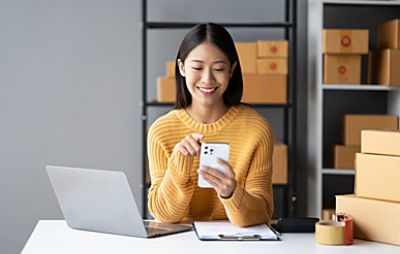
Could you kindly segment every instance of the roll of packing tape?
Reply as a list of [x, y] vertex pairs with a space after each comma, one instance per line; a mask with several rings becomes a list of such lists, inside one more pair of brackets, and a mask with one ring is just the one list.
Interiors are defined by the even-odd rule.
[[334, 215], [333, 215], [336, 220], [337, 221], [344, 222], [345, 224], [345, 245], [352, 245], [353, 243], [354, 238], [353, 227], [353, 221], [351, 217], [350, 216], [343, 213], [334, 213]]
[[341, 222], [335, 221], [320, 221], [315, 224], [316, 241], [320, 244], [333, 245], [344, 245], [345, 243], [345, 222], [339, 221]]

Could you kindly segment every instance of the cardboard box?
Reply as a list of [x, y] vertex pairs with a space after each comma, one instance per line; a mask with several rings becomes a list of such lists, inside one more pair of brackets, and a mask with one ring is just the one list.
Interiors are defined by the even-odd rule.
[[257, 56], [262, 58], [263, 57], [288, 57], [288, 42], [287, 40], [273, 41], [265, 40], [261, 40], [257, 42]]
[[239, 59], [243, 75], [244, 74], [255, 74], [256, 72], [256, 64], [257, 46], [255, 42], [242, 42], [238, 43], [235, 43], [236, 48], [239, 56]]
[[377, 33], [378, 35], [378, 43], [377, 43], [379, 48], [390, 48], [394, 49], [395, 48], [400, 49], [400, 19], [397, 19], [393, 20], [382, 23], [379, 24]]
[[322, 212], [322, 220], [332, 220], [333, 216], [334, 212], [335, 214], [335, 209], [331, 208], [329, 209], [323, 209]]
[[275, 184], [287, 184], [287, 178], [288, 166], [287, 161], [288, 157], [287, 156], [288, 152], [287, 145], [278, 140], [274, 140], [274, 149], [272, 161], [273, 161], [273, 166], [272, 183]]
[[151, 184], [151, 178], [149, 170], [149, 163], [147, 155], [146, 157], [146, 182], [147, 184]]
[[324, 84], [361, 84], [361, 55], [348, 55], [328, 54], [324, 54]]
[[343, 144], [348, 145], [361, 145], [361, 130], [370, 129], [379, 129], [383, 128], [392, 129], [398, 129], [398, 116], [386, 115], [357, 115], [345, 114], [343, 121]]
[[171, 102], [175, 102], [176, 100], [176, 81], [174, 77], [160, 77], [158, 78], [157, 79], [157, 98], [158, 102], [166, 102], [164, 103]]
[[243, 75], [244, 87], [242, 99], [242, 102], [249, 103], [268, 103], [283, 104], [287, 103], [287, 75], [281, 74], [246, 74], [248, 75]]
[[379, 84], [390, 86], [400, 86], [400, 49], [385, 49], [378, 52], [376, 56], [376, 67], [375, 82]]
[[337, 169], [354, 169], [355, 155], [355, 154], [360, 152], [362, 147], [358, 146], [351, 146], [339, 145], [335, 145], [334, 148], [334, 168]]
[[380, 154], [385, 155], [400, 156], [400, 130], [362, 130], [361, 135], [361, 153]]
[[332, 54], [368, 54], [368, 36], [369, 34], [367, 29], [323, 29], [323, 35], [322, 52]]
[[400, 245], [400, 221], [400, 203], [361, 198], [357, 197], [354, 195], [336, 195], [336, 212], [342, 212], [349, 215], [353, 218], [354, 226], [354, 237], [362, 239], [375, 241], [392, 244]]
[[356, 158], [355, 190], [355, 194], [360, 197], [370, 198], [391, 201], [400, 202], [400, 156], [393, 156], [357, 153]]
[[167, 77], [175, 77], [175, 65], [176, 67], [175, 61], [168, 61], [166, 64], [166, 73]]
[[266, 74], [270, 73], [283, 74], [287, 74], [288, 72], [288, 63], [287, 58], [261, 58], [257, 59], [257, 74]]

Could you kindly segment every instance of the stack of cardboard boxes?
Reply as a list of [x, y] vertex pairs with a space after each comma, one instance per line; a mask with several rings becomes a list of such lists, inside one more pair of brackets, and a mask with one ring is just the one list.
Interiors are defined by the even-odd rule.
[[275, 184], [287, 184], [288, 165], [287, 160], [288, 152], [287, 145], [278, 140], [274, 140], [274, 149], [272, 161], [273, 165], [272, 183]]
[[[288, 41], [263, 41], [254, 42], [241, 42], [235, 44], [237, 49], [242, 70], [244, 87], [242, 101], [246, 103], [270, 103], [283, 104], [287, 103], [287, 85], [288, 63]], [[175, 102], [176, 97], [175, 74], [175, 62], [167, 62], [166, 67], [166, 77], [159, 77], [157, 80], [157, 101], [166, 103], [171, 102]]]
[[361, 151], [361, 131], [367, 129], [385, 128], [392, 129], [396, 129], [398, 125], [398, 117], [389, 115], [356, 115], [346, 114], [343, 118], [343, 145], [334, 145], [334, 169], [354, 169], [355, 154]]
[[355, 195], [340, 195], [336, 196], [336, 212], [343, 212], [351, 216], [354, 221], [354, 232], [356, 238], [377, 241], [387, 243], [400, 245], [400, 163], [400, 130], [363, 130], [361, 140], [361, 153], [357, 153], [356, 158]]
[[241, 42], [235, 44], [237, 49], [242, 70], [244, 87], [242, 102], [251, 103], [270, 103], [283, 104], [287, 103], [287, 85], [288, 63], [288, 41], [267, 41], [263, 40], [256, 42]]
[[396, 19], [379, 24], [378, 29], [378, 46], [379, 50], [375, 53], [374, 62], [375, 68], [372, 68], [376, 71], [375, 76], [373, 73], [372, 76], [373, 82], [379, 84], [389, 86], [400, 86], [400, 23], [400, 19]]
[[[343, 144], [338, 144], [333, 146], [333, 165], [335, 169], [355, 169], [355, 158], [357, 153], [361, 152], [361, 136], [362, 130], [371, 129], [398, 129], [398, 117], [390, 115], [361, 115], [347, 114], [343, 116], [342, 140]], [[336, 209], [329, 208], [325, 208], [322, 212], [322, 219], [331, 219]]]
[[158, 102], [167, 103], [175, 102], [176, 98], [176, 90], [175, 69], [175, 63], [174, 61], [170, 61], [166, 63], [166, 73], [167, 73], [166, 77], [158, 77], [157, 80], [157, 100]]
[[323, 43], [324, 63], [324, 76], [323, 83], [328, 84], [361, 84], [361, 54], [368, 54], [368, 30], [364, 29], [323, 29]]

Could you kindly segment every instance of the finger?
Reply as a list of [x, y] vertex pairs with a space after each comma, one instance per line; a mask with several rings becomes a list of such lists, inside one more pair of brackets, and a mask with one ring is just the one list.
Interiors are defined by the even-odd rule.
[[225, 177], [226, 179], [226, 175], [218, 170], [216, 169], [205, 167], [204, 166], [200, 168], [201, 172], [204, 172], [209, 175], [213, 175], [212, 176], [217, 178], [221, 180], [222, 181]]
[[219, 158], [217, 158], [217, 163], [221, 165], [223, 167], [224, 167], [226, 171], [225, 170], [225, 174], [227, 177], [234, 178], [235, 176], [235, 174], [232, 168], [229, 163]]
[[232, 193], [232, 190], [229, 190], [229, 184], [224, 183], [220, 182], [215, 178], [214, 178], [209, 175], [207, 175], [203, 176], [202, 174], [203, 179], [209, 183], [216, 191], [220, 196], [225, 197], [230, 196], [230, 193]]
[[189, 155], [194, 156], [196, 156], [196, 152], [195, 150], [188, 141], [185, 141], [183, 145], [186, 150], [188, 151]]
[[200, 152], [200, 147], [201, 149], [199, 142], [191, 135], [187, 137], [186, 140], [188, 143], [188, 145], [190, 145], [192, 150], [194, 150], [195, 154], [194, 156], [199, 156]]
[[204, 177], [206, 177], [213, 180], [213, 182], [220, 184], [223, 182], [225, 176], [221, 173], [214, 169], [207, 168], [209, 169], [204, 168], [200, 168], [199, 170], [199, 174], [200, 174]]
[[214, 178], [209, 175], [203, 175], [202, 173], [202, 178], [212, 186], [217, 192], [219, 191], [219, 187], [220, 185], [218, 181]]
[[203, 134], [199, 133], [192, 133], [191, 136], [197, 141], [203, 138], [205, 136]]
[[185, 147], [181, 146], [177, 146], [176, 148], [178, 152], [179, 152], [185, 156], [188, 156], [189, 154], [189, 153]]
[[196, 152], [195, 148], [192, 147], [190, 139], [191, 139], [190, 135], [186, 136], [181, 142], [182, 142], [182, 146], [185, 147], [186, 151], [187, 149], [189, 153], [191, 156], [196, 156]]

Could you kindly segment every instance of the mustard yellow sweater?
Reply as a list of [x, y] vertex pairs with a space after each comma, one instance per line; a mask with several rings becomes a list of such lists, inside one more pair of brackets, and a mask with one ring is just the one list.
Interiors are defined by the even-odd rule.
[[[254, 110], [244, 105], [231, 107], [223, 117], [211, 124], [201, 124], [191, 118], [184, 109], [174, 110], [163, 116], [153, 123], [149, 130], [148, 137], [148, 150], [150, 174], [152, 183], [149, 193], [149, 211], [156, 219], [166, 222], [190, 222], [204, 220], [217, 220], [228, 219], [234, 224], [241, 226], [248, 226], [268, 222], [271, 218], [273, 210], [273, 196], [271, 179], [272, 175], [273, 134], [269, 123]], [[237, 184], [231, 197], [226, 199], [219, 196], [213, 188], [201, 188], [197, 186], [199, 162], [199, 157], [186, 157], [174, 149], [175, 145], [188, 135], [195, 132], [203, 134], [204, 138], [200, 142], [220, 142], [229, 143], [230, 147], [229, 163], [235, 172]]]

